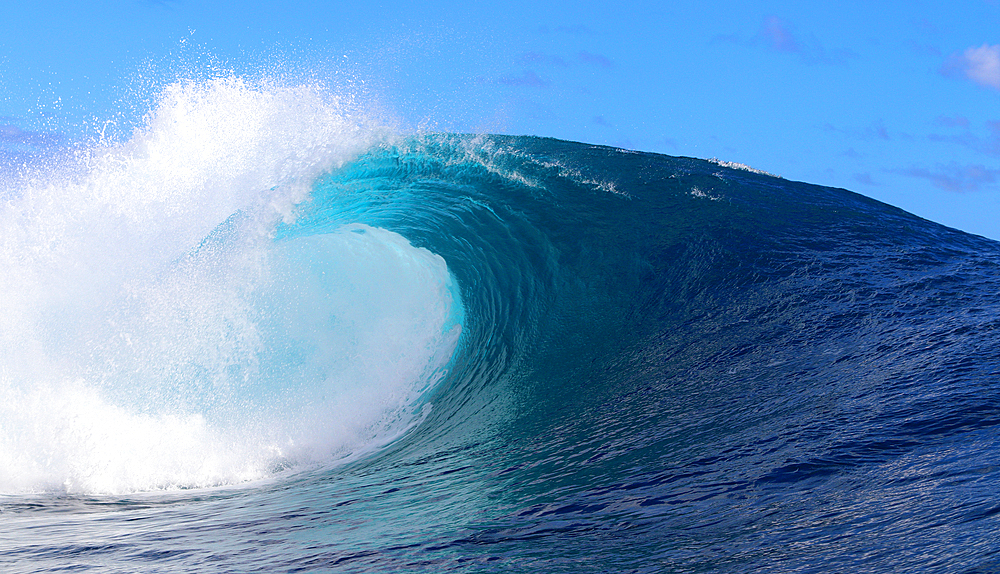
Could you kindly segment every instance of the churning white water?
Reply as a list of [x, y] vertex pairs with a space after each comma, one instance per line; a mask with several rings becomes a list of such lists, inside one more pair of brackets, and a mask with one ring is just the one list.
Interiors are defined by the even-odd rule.
[[258, 478], [302, 462], [331, 460], [385, 441], [418, 415], [420, 394], [439, 378], [457, 344], [461, 306], [444, 260], [387, 230], [352, 223], [319, 235], [302, 230], [290, 239], [274, 239], [277, 224], [294, 224], [296, 206], [307, 200], [315, 178], [346, 163], [385, 136], [364, 119], [349, 115], [331, 94], [312, 86], [289, 87], [225, 78], [174, 83], [164, 90], [143, 124], [126, 142], [86, 145], [47, 175], [23, 178], [4, 192], [0, 222], [0, 493], [43, 491], [111, 493], [230, 484]]

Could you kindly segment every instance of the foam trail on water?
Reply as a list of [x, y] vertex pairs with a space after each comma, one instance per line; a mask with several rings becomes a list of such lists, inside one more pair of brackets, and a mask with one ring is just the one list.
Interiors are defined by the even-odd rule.
[[385, 230], [355, 226], [320, 235], [274, 240], [275, 224], [290, 221], [319, 174], [344, 164], [384, 136], [363, 119], [349, 115], [333, 96], [314, 86], [288, 87], [223, 78], [177, 82], [165, 88], [141, 128], [123, 143], [99, 143], [78, 151], [75, 159], [49, 176], [19, 183], [0, 212], [0, 394], [0, 493], [51, 490], [104, 493], [226, 484], [258, 478], [288, 464], [353, 452], [405, 425], [422, 390], [439, 378], [457, 343], [460, 305], [444, 260]]

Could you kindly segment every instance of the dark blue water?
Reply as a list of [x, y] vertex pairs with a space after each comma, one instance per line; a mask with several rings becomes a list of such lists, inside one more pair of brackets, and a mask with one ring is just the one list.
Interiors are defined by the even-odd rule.
[[[361, 155], [314, 178], [308, 199], [274, 227], [269, 240], [278, 247], [351, 229], [361, 235], [387, 230], [444, 259], [462, 309], [445, 324], [462, 324], [457, 347], [441, 373], [404, 411], [421, 413], [398, 437], [343, 460], [288, 456], [251, 481], [169, 482], [161, 488], [23, 488], [0, 497], [0, 564], [5, 572], [95, 571], [102, 572], [985, 572], [1000, 570], [1000, 343], [1000, 244], [951, 230], [851, 192], [790, 181], [713, 162], [530, 137], [428, 136], [370, 146]], [[300, 365], [288, 356], [306, 352], [286, 349], [278, 365]], [[282, 398], [301, 391], [298, 381], [280, 389]], [[6, 449], [26, 434], [8, 430]], [[325, 256], [310, 242], [309, 262]]]

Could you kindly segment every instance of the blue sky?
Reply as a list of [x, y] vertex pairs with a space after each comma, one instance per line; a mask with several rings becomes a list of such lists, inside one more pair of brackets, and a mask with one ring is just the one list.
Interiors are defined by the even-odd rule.
[[91, 3], [44, 1], [6, 4], [0, 21], [0, 167], [36, 151], [93, 135], [101, 126], [131, 126], [146, 111], [156, 87], [180, 75], [226, 71], [255, 76], [268, 73], [288, 81], [320, 81], [399, 128], [540, 135], [669, 154], [737, 161], [791, 179], [850, 189], [956, 228], [1000, 240], [1000, 0], [811, 3], [793, 2], [501, 2], [244, 2], [236, 6], [186, 0], [113, 0]]

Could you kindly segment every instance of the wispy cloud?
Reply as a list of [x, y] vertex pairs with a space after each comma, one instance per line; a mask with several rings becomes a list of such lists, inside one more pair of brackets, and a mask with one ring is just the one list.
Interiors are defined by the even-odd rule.
[[864, 141], [880, 140], [887, 141], [893, 139], [883, 120], [879, 119], [863, 129], [851, 128], [841, 128], [828, 123], [823, 125], [823, 129], [829, 131], [843, 134], [853, 139]]
[[502, 84], [509, 86], [539, 88], [544, 88], [548, 86], [549, 82], [545, 80], [533, 71], [529, 70], [524, 70], [520, 75], [505, 75], [500, 77], [498, 81]]
[[1000, 169], [991, 169], [979, 164], [963, 165], [954, 163], [947, 165], [939, 165], [936, 170], [915, 167], [907, 169], [893, 171], [900, 174], [929, 180], [936, 187], [953, 192], [974, 192], [985, 186], [991, 186], [1000, 181]]
[[848, 60], [858, 57], [855, 53], [846, 49], [830, 49], [826, 47], [812, 34], [803, 35], [798, 33], [792, 24], [781, 18], [772, 15], [765, 18], [754, 36], [748, 39], [737, 35], [726, 35], [716, 36], [712, 42], [732, 43], [748, 46], [763, 47], [776, 52], [796, 55], [808, 64], [845, 64]]
[[537, 65], [559, 67], [566, 67], [570, 65], [565, 59], [559, 56], [540, 53], [538, 52], [528, 52], [520, 55], [516, 62], [527, 65]]
[[936, 58], [941, 57], [943, 54], [942, 50], [937, 46], [929, 43], [914, 41], [916, 40], [908, 40], [906, 43], [910, 51], [914, 54], [921, 56], [926, 56]]
[[539, 27], [538, 31], [544, 34], [553, 33], [571, 35], [576, 36], [593, 34], [593, 30], [584, 25], [578, 24], [576, 25], [566, 25], [550, 26], [544, 25]]
[[856, 173], [853, 177], [855, 181], [862, 184], [870, 186], [876, 186], [881, 185], [873, 179], [870, 173], [867, 172], [863, 173]]
[[761, 36], [770, 47], [778, 51], [801, 53], [803, 49], [787, 22], [775, 16], [769, 16], [764, 21], [761, 28]]
[[890, 138], [887, 128], [881, 120], [880, 120], [872, 124], [868, 129], [869, 133], [875, 137], [882, 140], [889, 140]]
[[[523, 53], [516, 57], [514, 63], [523, 69], [519, 72], [511, 72], [500, 76], [495, 81], [500, 84], [513, 87], [546, 88], [554, 84], [550, 80], [554, 77], [558, 80], [562, 73], [559, 69], [583, 66], [590, 66], [605, 69], [614, 68], [614, 62], [602, 54], [581, 50], [572, 57], [565, 57], [558, 55], [532, 51]], [[548, 73], [546, 78], [534, 69], [540, 70], [543, 74]]]
[[604, 68], [611, 68], [614, 64], [610, 59], [603, 55], [580, 50], [577, 55], [578, 60], [586, 64], [592, 65]]
[[940, 70], [941, 74], [952, 77], [961, 76], [982, 86], [993, 89], [1000, 90], [1000, 45], [989, 45], [985, 43], [981, 46], [968, 48], [964, 52], [953, 54], [949, 57]]
[[933, 21], [927, 18], [919, 18], [917, 19], [911, 19], [909, 23], [920, 32], [924, 35], [937, 35], [941, 33], [941, 29], [939, 25]]
[[166, 8], [172, 9], [181, 3], [179, 0], [145, 0], [145, 3], [154, 5]]
[[860, 153], [854, 147], [850, 147], [841, 153], [842, 156], [857, 160], [857, 159], [861, 159], [865, 157], [865, 154]]
[[989, 155], [1000, 157], [1000, 121], [990, 121], [986, 122], [988, 133], [985, 137], [973, 132], [967, 119], [960, 116], [956, 118], [948, 118], [944, 117], [938, 118], [937, 123], [945, 127], [956, 127], [965, 129], [964, 133], [954, 134], [931, 134], [927, 137], [930, 141], [955, 144]]
[[970, 124], [968, 118], [961, 116], [950, 117], [946, 116], [940, 116], [934, 121], [939, 125], [945, 127], [957, 127], [968, 128]]
[[573, 59], [568, 59], [558, 55], [548, 54], [533, 51], [524, 53], [518, 56], [515, 61], [520, 64], [527, 66], [536, 66], [565, 68], [582, 63], [582, 64], [604, 68], [610, 68], [614, 67], [613, 60], [601, 54], [582, 50], [577, 53]]

